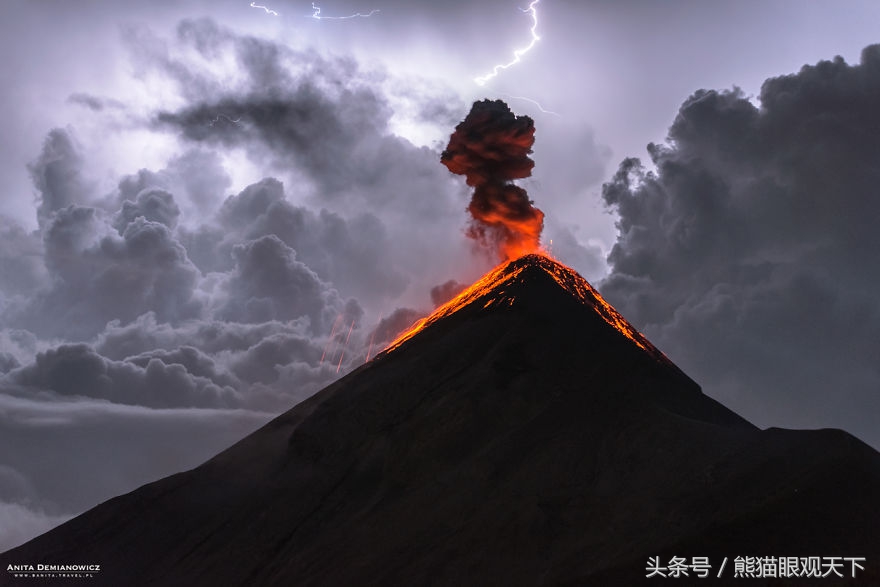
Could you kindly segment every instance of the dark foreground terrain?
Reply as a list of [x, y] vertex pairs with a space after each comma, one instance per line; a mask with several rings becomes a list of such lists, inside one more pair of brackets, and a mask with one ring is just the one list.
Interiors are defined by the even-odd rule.
[[[672, 557], [708, 557], [712, 571], [699, 585], [880, 585], [880, 453], [840, 430], [797, 431], [757, 428], [713, 400], [606, 306], [579, 276], [545, 258], [530, 255], [505, 266], [417, 334], [296, 407], [196, 469], [168, 477], [111, 500], [0, 557], [3, 585], [291, 585], [295, 586], [552, 585], [689, 584], [689, 578], [646, 578], [649, 556], [666, 568]], [[838, 569], [847, 579], [733, 578], [734, 557], [865, 557], [853, 581], [850, 562]], [[13, 578], [8, 564], [101, 564], [93, 578]], [[714, 578], [726, 556], [723, 578]]]

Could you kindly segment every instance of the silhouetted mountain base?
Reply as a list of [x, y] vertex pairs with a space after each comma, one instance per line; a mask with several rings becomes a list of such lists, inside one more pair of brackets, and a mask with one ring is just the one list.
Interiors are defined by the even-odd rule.
[[[686, 579], [646, 579], [647, 558], [710, 556], [713, 578], [724, 556], [730, 558], [724, 578], [696, 581], [700, 584], [800, 585], [804, 580], [733, 579], [734, 556], [865, 556], [856, 584], [877, 584], [880, 554], [880, 454], [842, 431], [760, 430], [711, 399], [620, 317], [574, 272], [543, 257], [529, 255], [500, 268], [448, 305], [445, 312], [386, 352], [194, 470], [168, 477], [105, 503], [1, 557], [2, 565], [26, 563], [101, 563], [101, 571], [89, 585], [271, 585], [332, 586], [688, 584]], [[836, 585], [827, 578], [807, 584]]]

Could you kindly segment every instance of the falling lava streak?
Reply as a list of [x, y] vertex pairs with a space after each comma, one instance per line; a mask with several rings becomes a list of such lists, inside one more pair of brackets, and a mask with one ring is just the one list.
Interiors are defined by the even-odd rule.
[[494, 248], [499, 261], [511, 260], [530, 253], [541, 252], [540, 235], [543, 228], [543, 212], [534, 206], [525, 189], [513, 184], [512, 180], [530, 177], [534, 162], [528, 155], [532, 152], [535, 129], [533, 120], [527, 116], [515, 116], [503, 100], [485, 100], [475, 102], [469, 114], [456, 128], [441, 156], [441, 162], [453, 173], [464, 175], [468, 185], [475, 188], [468, 208], [473, 220], [467, 234], [487, 248]]

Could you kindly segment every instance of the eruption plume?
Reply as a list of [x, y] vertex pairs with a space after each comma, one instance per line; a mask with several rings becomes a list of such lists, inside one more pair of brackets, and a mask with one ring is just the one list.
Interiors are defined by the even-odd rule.
[[466, 177], [466, 183], [475, 188], [468, 210], [473, 219], [467, 235], [484, 245], [495, 249], [501, 261], [516, 259], [522, 255], [540, 251], [540, 234], [543, 228], [543, 211], [533, 206], [525, 189], [510, 183], [514, 180], [530, 176], [535, 162], [527, 156], [532, 152], [535, 128], [533, 120], [527, 116], [515, 116], [503, 100], [483, 100], [475, 103], [466, 118], [457, 125], [441, 158], [441, 162], [452, 172]]

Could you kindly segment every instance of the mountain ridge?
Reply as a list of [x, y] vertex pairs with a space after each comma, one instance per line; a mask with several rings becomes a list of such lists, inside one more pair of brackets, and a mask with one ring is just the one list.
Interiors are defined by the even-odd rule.
[[659, 361], [672, 365], [671, 361], [657, 349], [621, 315], [582, 277], [573, 270], [543, 254], [531, 253], [501, 264], [415, 325], [397, 337], [383, 353], [395, 349], [425, 327], [458, 311], [471, 304], [479, 304], [483, 299], [482, 309], [494, 306], [512, 306], [516, 301], [517, 295], [507, 290], [526, 280], [549, 276], [562, 289], [585, 305], [590, 307], [611, 326]]
[[[582, 299], [550, 274], [555, 262], [535, 255], [498, 268], [495, 285], [417, 329], [415, 333], [195, 469], [163, 479], [105, 503], [18, 548], [0, 555], [0, 561], [101, 562], [103, 571], [93, 584], [168, 585], [469, 585], [630, 585], [642, 581], [648, 555], [773, 554], [786, 545], [802, 554], [850, 549], [848, 554], [868, 556], [874, 574], [880, 549], [875, 529], [880, 522], [880, 454], [843, 432], [760, 430], [709, 397], [673, 364], [640, 346], [586, 298]], [[839, 488], [841, 478], [859, 481]]]

